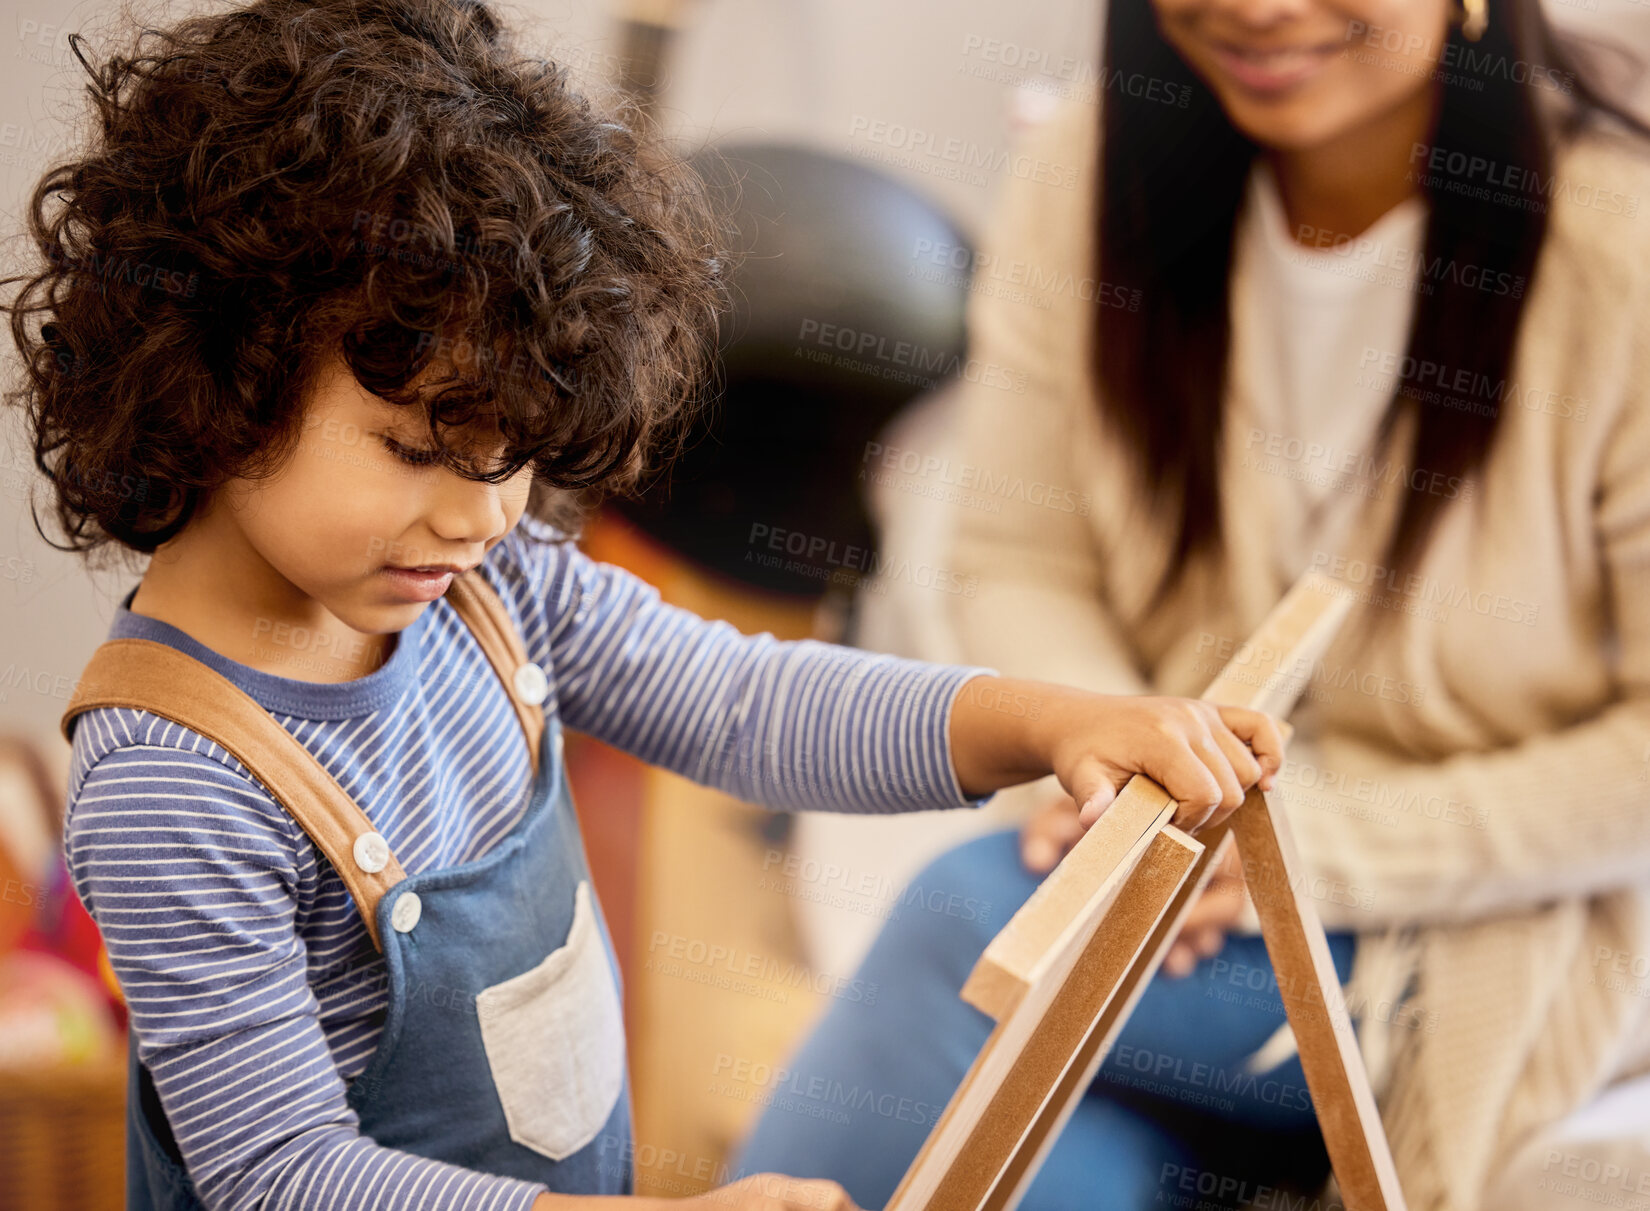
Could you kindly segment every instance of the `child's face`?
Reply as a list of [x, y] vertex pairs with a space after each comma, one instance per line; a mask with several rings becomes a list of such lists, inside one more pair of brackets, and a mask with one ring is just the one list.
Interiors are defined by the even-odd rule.
[[[300, 439], [288, 463], [273, 477], [258, 481], [236, 480], [223, 491], [226, 514], [245, 542], [286, 583], [357, 631], [381, 634], [404, 629], [451, 580], [438, 581], [422, 594], [384, 569], [442, 564], [472, 567], [515, 526], [526, 507], [532, 476], [530, 465], [500, 485], [471, 481], [444, 467], [412, 465], [402, 457], [428, 449], [423, 413], [387, 403], [359, 386], [340, 357], [326, 364], [307, 402]], [[503, 454], [503, 441], [494, 429], [489, 443], [476, 434], [447, 439], [477, 462]], [[438, 364], [427, 375], [440, 379], [449, 368]], [[275, 610], [299, 603], [263, 602]]]

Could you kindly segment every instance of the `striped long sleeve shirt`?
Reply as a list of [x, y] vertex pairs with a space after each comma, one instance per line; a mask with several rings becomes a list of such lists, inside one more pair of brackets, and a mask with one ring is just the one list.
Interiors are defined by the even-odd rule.
[[[77, 892], [99, 926], [129, 1006], [134, 1033], [189, 1172], [208, 1209], [527, 1209], [543, 1185], [475, 1172], [380, 1146], [362, 1133], [345, 1091], [375, 1052], [386, 1010], [385, 968], [341, 879], [299, 826], [232, 755], [197, 733], [140, 709], [100, 708], [79, 716], [74, 735], [65, 849]], [[768, 808], [882, 812], [974, 806], [957, 783], [947, 737], [951, 702], [964, 680], [993, 669], [931, 664], [816, 642], [746, 634], [662, 602], [653, 587], [622, 569], [590, 559], [552, 528], [525, 517], [480, 565], [552, 686], [543, 709], [565, 725], [698, 782]], [[230, 678], [305, 746], [375, 823], [409, 874], [469, 862], [489, 852], [525, 811], [532, 777], [518, 722], [502, 694], [483, 695], [496, 674], [448, 601], [431, 602], [369, 675], [339, 684], [277, 676], [222, 657], [177, 628], [130, 610], [125, 596], [109, 636], [153, 639], [183, 650]]]

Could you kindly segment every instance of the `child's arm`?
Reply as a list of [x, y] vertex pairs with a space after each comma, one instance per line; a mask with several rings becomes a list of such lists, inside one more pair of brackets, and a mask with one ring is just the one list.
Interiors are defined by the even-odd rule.
[[[198, 753], [159, 745], [116, 748], [95, 765], [75, 798], [66, 831], [66, 850], [78, 893], [98, 924], [128, 1004], [137, 1041], [188, 1169], [207, 1208], [274, 1207], [328, 1211], [456, 1211], [480, 1207], [528, 1211], [544, 1185], [480, 1173], [382, 1147], [361, 1135], [308, 982], [310, 966], [323, 962], [345, 1001], [353, 979], [364, 997], [380, 984], [357, 965], [373, 952], [363, 933], [355, 954], [311, 955], [295, 930], [296, 888], [317, 878], [318, 863], [299, 857], [301, 833], [288, 815], [252, 779], [208, 755], [215, 747], [200, 739]], [[176, 726], [153, 720], [153, 733], [177, 736]], [[347, 1029], [337, 1045], [352, 1046]]]
[[1103, 695], [1049, 683], [986, 676], [964, 684], [951, 714], [951, 735], [958, 781], [966, 795], [986, 795], [1000, 788], [1053, 774], [1082, 808], [1080, 822], [1091, 826], [1133, 773], [1144, 773], [1159, 782], [1179, 803], [1173, 823], [1188, 830], [1219, 822], [1240, 805], [1248, 786], [1270, 789], [1283, 760], [1284, 738], [1276, 722], [1261, 712], [1181, 698]]
[[947, 716], [961, 682], [991, 669], [926, 663], [810, 640], [779, 641], [771, 634], [742, 635], [734, 626], [662, 602], [656, 588], [620, 567], [594, 561], [570, 544], [545, 544], [514, 535], [497, 565], [500, 591], [519, 609], [528, 652], [551, 676], [553, 697], [546, 709], [559, 710], [562, 722], [649, 762], [749, 802], [784, 810], [814, 809], [874, 813], [971, 806], [954, 779], [946, 731]]
[[1132, 772], [1147, 772], [1183, 802], [1177, 821], [1200, 826], [1218, 804], [1222, 816], [1241, 801], [1243, 788], [1277, 769], [1283, 746], [1274, 724], [1261, 715], [1181, 699], [1110, 697], [1043, 682], [1000, 679], [992, 669], [909, 660], [810, 640], [781, 641], [767, 633], [750, 635], [662, 602], [656, 589], [624, 569], [591, 560], [571, 544], [543, 544], [513, 536], [502, 584], [522, 612], [529, 649], [551, 672], [563, 722], [641, 758], [740, 798], [774, 808], [889, 812], [975, 805], [999, 788], [1056, 773], [1081, 802], [1100, 795], [1093, 817]]

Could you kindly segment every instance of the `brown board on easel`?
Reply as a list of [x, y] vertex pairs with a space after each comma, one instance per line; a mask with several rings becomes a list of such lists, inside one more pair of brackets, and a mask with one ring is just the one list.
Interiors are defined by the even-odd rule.
[[[1405, 1211], [1405, 1205], [1321, 925], [1310, 903], [1299, 894], [1298, 861], [1284, 815], [1257, 789], [1224, 823], [1193, 838], [1170, 824], [1176, 804], [1157, 783], [1137, 775], [987, 947], [961, 995], [997, 1021], [991, 1034], [895, 1192], [885, 1211], [1013, 1211], [1167, 951], [1183, 916], [1205, 884], [1223, 847], [1236, 841], [1340, 1191], [1347, 1211]], [[1351, 607], [1346, 591], [1327, 578], [1310, 572], [1291, 589], [1211, 683], [1204, 700], [1286, 714]]]

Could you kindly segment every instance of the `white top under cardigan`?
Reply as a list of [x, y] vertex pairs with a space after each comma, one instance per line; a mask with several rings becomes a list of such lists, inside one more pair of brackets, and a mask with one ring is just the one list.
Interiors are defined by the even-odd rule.
[[[1499, 437], [1480, 476], [1445, 513], [1414, 579], [1395, 581], [1372, 571], [1404, 493], [1374, 477], [1333, 544], [1295, 530], [1296, 479], [1243, 459], [1245, 425], [1296, 422], [1259, 421], [1244, 386], [1269, 379], [1256, 362], [1268, 327], [1255, 307], [1236, 307], [1227, 433], [1221, 479], [1224, 539], [1220, 566], [1194, 570], [1162, 609], [1145, 610], [1167, 543], [1135, 504], [1138, 468], [1101, 431], [1086, 357], [1092, 311], [1079, 290], [1052, 289], [1037, 307], [1008, 292], [974, 291], [970, 316], [973, 358], [1024, 373], [1025, 392], [961, 383], [948, 445], [928, 447], [958, 466], [986, 466], [998, 482], [1039, 482], [1069, 488], [1086, 507], [1070, 511], [1022, 498], [946, 510], [950, 539], [927, 555], [977, 585], [971, 594], [905, 595], [941, 625], [909, 627], [917, 654], [1108, 691], [1197, 695], [1220, 664], [1219, 644], [1241, 642], [1281, 595], [1304, 560], [1348, 579], [1362, 601], [1297, 711], [1284, 800], [1327, 927], [1360, 933], [1353, 989], [1373, 1007], [1360, 1034], [1411, 1211], [1488, 1211], [1498, 1175], [1520, 1143], [1625, 1077], [1650, 1070], [1650, 980], [1601, 972], [1598, 957], [1650, 955], [1650, 443], [1650, 161], [1619, 137], [1596, 132], [1561, 150], [1553, 181], [1549, 234], [1532, 280]], [[1076, 189], [1007, 179], [987, 257], [1083, 272], [1090, 262], [1098, 126], [1093, 108], [1073, 104], [1032, 135], [1026, 154], [1080, 167]], [[1406, 342], [1372, 336], [1363, 371], [1386, 378]], [[1369, 652], [1353, 651], [1364, 619], [1389, 611], [1396, 626]], [[1239, 259], [1233, 298], [1250, 298], [1252, 263]], [[1404, 1013], [1385, 1011], [1415, 981]], [[902, 494], [901, 509], [935, 504]]]
[[1257, 159], [1235, 235], [1232, 309], [1243, 321], [1234, 324], [1235, 366], [1243, 375], [1231, 388], [1243, 400], [1243, 423], [1232, 425], [1227, 436], [1248, 464], [1275, 479], [1285, 498], [1274, 512], [1278, 573], [1291, 581], [1307, 568], [1313, 548], [1336, 550], [1366, 490], [1356, 471], [1367, 465], [1373, 435], [1391, 394], [1381, 376], [1364, 372], [1369, 350], [1404, 350], [1414, 309], [1427, 217], [1426, 202], [1417, 194], [1400, 203], [1354, 240], [1319, 248], [1304, 245], [1293, 238], [1271, 168]]

